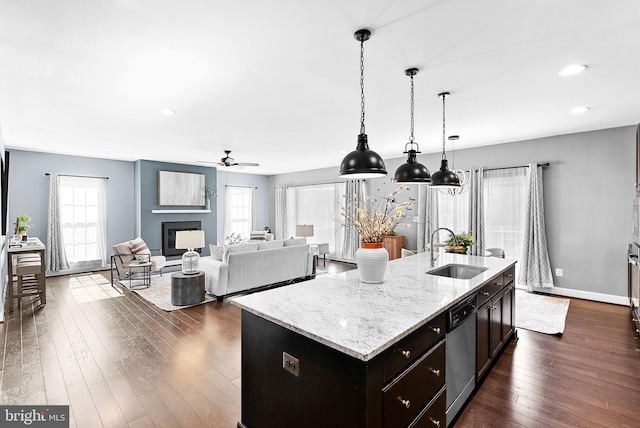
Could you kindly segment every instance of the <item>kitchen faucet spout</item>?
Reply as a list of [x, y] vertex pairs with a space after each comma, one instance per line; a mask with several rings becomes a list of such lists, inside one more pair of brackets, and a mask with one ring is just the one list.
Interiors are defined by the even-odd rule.
[[430, 267], [434, 268], [435, 261], [433, 245], [433, 240], [434, 236], [438, 231], [443, 230], [444, 230], [450, 233], [455, 246], [459, 244], [458, 243], [455, 235], [453, 231], [447, 228], [442, 227], [433, 231], [430, 238]]

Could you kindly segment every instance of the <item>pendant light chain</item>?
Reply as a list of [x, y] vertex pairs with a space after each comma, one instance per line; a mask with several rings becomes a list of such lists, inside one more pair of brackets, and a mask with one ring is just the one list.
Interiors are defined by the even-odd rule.
[[445, 100], [446, 96], [443, 92], [442, 97], [443, 108], [442, 119], [442, 125], [443, 123], [442, 132], [442, 148], [443, 152], [442, 155], [442, 159], [446, 159], [445, 146], [445, 138], [446, 140], [445, 127], [446, 123], [445, 116]]
[[410, 135], [409, 142], [410, 144], [414, 144], [414, 92], [414, 87], [413, 74], [411, 74], [410, 77], [411, 81], [410, 88]]
[[365, 106], [364, 83], [364, 39], [360, 40], [361, 44], [360, 61], [360, 74], [361, 74], [360, 78], [361, 100], [361, 125], [360, 134], [365, 134]]

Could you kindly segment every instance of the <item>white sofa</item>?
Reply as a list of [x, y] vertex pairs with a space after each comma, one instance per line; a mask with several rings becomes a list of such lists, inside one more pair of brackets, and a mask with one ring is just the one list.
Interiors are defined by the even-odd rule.
[[212, 255], [207, 257], [201, 257], [198, 262], [198, 270], [205, 272], [205, 288], [207, 292], [216, 296], [218, 301], [222, 301], [224, 297], [230, 295], [266, 286], [310, 277], [313, 273], [313, 256], [305, 239], [300, 239], [257, 242], [253, 241], [224, 248], [210, 245]]

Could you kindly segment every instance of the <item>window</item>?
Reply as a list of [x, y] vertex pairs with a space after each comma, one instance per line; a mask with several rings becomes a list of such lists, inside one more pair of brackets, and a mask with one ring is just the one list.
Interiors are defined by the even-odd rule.
[[340, 225], [341, 198], [344, 193], [344, 183], [332, 183], [328, 184], [288, 187], [286, 193], [287, 221], [285, 238], [295, 236], [295, 225], [300, 224], [314, 225], [314, 236], [307, 238], [307, 242], [329, 243], [329, 256], [336, 256], [336, 243], [341, 241], [342, 231]]
[[[451, 229], [454, 233], [459, 234], [463, 232], [468, 232], [469, 224], [469, 197], [468, 192], [453, 196], [446, 192], [437, 190], [438, 194], [438, 227], [446, 227]], [[440, 235], [440, 240], [449, 240], [449, 234], [445, 232]]]
[[60, 186], [60, 216], [66, 256], [71, 268], [89, 267], [94, 265], [103, 266], [106, 254], [106, 218], [105, 185], [104, 179], [80, 177], [60, 176], [59, 180]]
[[254, 220], [255, 194], [254, 188], [248, 187], [244, 187], [226, 186], [225, 217], [225, 225], [224, 227], [225, 239], [233, 233], [238, 234], [247, 240], [253, 227]]
[[[484, 248], [502, 248], [505, 252], [505, 257], [516, 260], [521, 257], [524, 233], [524, 216], [526, 192], [527, 167], [490, 170], [484, 171], [483, 189], [484, 199]], [[438, 194], [438, 206], [439, 226], [450, 228], [456, 233], [468, 231], [469, 205], [469, 197], [467, 192], [454, 196], [442, 192]], [[440, 240], [448, 240], [448, 234], [440, 234]], [[519, 264], [516, 264], [516, 278], [518, 275]]]

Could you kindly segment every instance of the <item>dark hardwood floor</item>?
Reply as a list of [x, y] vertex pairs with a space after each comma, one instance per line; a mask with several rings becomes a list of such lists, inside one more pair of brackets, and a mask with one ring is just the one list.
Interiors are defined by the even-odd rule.
[[[103, 273], [47, 278], [48, 305], [38, 308], [24, 298], [22, 309], [7, 313], [6, 321], [0, 325], [3, 342], [1, 349], [0, 400], [2, 404], [71, 404], [71, 426], [84, 427], [208, 427], [235, 427], [240, 415], [240, 310], [228, 302], [215, 302], [166, 313], [129, 291], [112, 288]], [[609, 427], [638, 426], [637, 408], [640, 403], [640, 358], [627, 307], [576, 300], [572, 300], [563, 337], [549, 336], [519, 329], [519, 342], [510, 344], [456, 423], [456, 427]], [[353, 267], [328, 261], [326, 270], [333, 272]]]

